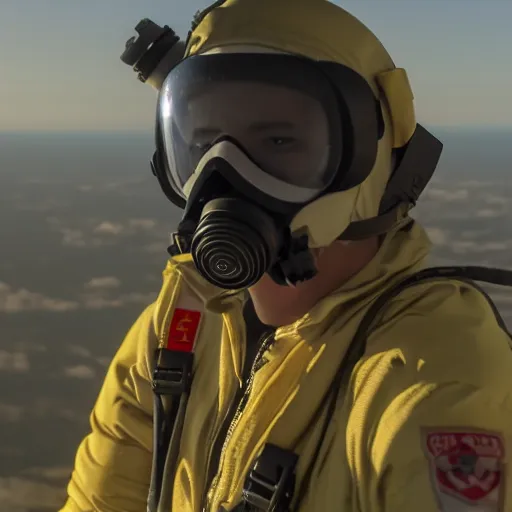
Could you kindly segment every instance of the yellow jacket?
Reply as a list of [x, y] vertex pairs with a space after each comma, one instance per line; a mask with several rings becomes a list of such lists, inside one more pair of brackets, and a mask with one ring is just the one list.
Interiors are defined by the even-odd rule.
[[[69, 500], [60, 512], [138, 512], [146, 509], [152, 454], [152, 409], [151, 370], [154, 350], [167, 335], [174, 308], [193, 305], [203, 311], [196, 347], [193, 384], [186, 414], [171, 507], [164, 497], [172, 482], [165, 483], [161, 511], [201, 512], [203, 495], [208, 495], [208, 511], [230, 510], [238, 503], [246, 472], [267, 441], [298, 453], [297, 480], [298, 485], [315, 448], [326, 407], [315, 414], [351, 339], [370, 303], [390, 285], [423, 267], [430, 246], [422, 227], [407, 219], [384, 239], [379, 253], [365, 269], [294, 324], [277, 329], [273, 344], [265, 355], [265, 364], [256, 372], [249, 398], [225, 445], [219, 471], [208, 494], [205, 488], [206, 468], [214, 439], [220, 430], [240, 383], [245, 349], [245, 331], [242, 318], [243, 295], [227, 295], [205, 282], [194, 270], [190, 258], [181, 256], [169, 261], [159, 299], [144, 311], [124, 340], [111, 365], [91, 417], [91, 432], [80, 445], [69, 490]], [[511, 461], [512, 411], [511, 387], [512, 359], [508, 336], [499, 326], [485, 297], [468, 283], [440, 279], [411, 287], [390, 302], [372, 330], [364, 356], [353, 370], [348, 387], [339, 390], [338, 404], [323, 443], [300, 512], [327, 511], [394, 512], [420, 512], [476, 510], [466, 504], [478, 503], [483, 511], [512, 510], [512, 476], [503, 466]], [[466, 473], [456, 464], [466, 460]]]

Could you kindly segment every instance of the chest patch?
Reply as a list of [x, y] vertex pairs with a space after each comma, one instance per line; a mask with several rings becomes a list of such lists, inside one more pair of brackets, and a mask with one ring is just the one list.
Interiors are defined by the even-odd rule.
[[442, 512], [464, 512], [468, 511], [491, 512], [499, 512], [504, 511], [504, 492], [505, 479], [503, 462], [505, 453], [505, 447], [502, 438], [496, 433], [475, 430], [471, 431], [458, 430], [434, 431], [430, 430], [425, 433], [424, 440], [424, 449], [429, 460], [431, 479]]
[[174, 312], [170, 325], [166, 348], [173, 351], [190, 352], [192, 351], [197, 336], [202, 314], [200, 311], [181, 308], [176, 308]]

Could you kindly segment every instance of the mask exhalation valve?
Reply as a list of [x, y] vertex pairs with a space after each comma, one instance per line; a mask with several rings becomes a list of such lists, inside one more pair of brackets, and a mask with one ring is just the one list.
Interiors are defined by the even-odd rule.
[[209, 201], [204, 208], [192, 239], [190, 248], [196, 267], [203, 277], [216, 286], [231, 290], [247, 288], [256, 283], [273, 264], [277, 258], [279, 247], [279, 237], [273, 221], [267, 214], [255, 205], [236, 198], [222, 198]]

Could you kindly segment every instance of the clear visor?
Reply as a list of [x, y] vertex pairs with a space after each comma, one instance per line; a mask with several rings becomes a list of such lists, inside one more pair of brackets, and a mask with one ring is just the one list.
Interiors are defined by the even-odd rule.
[[[341, 137], [333, 137], [332, 120], [325, 102], [302, 88], [293, 86], [294, 78], [289, 76], [284, 80], [273, 81], [254, 79], [254, 73], [219, 73], [215, 76], [207, 71], [215, 66], [188, 66], [186, 61], [176, 68], [164, 82], [159, 99], [158, 111], [160, 135], [170, 179], [181, 194], [195, 172], [202, 157], [223, 137], [234, 139], [256, 166], [251, 167], [251, 172], [263, 172], [287, 184], [322, 191], [330, 184], [337, 169], [337, 161], [333, 165], [332, 144], [334, 138], [340, 143]], [[198, 59], [219, 59], [219, 56], [203, 56]]]

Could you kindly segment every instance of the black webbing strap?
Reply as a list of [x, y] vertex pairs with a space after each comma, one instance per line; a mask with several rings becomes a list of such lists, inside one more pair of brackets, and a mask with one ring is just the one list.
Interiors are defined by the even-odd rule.
[[191, 378], [193, 362], [193, 352], [183, 352], [161, 348], [156, 351], [155, 363], [152, 384], [154, 395], [153, 426], [153, 456], [150, 486], [148, 494], [147, 507], [148, 512], [157, 512], [160, 500], [163, 482], [163, 476], [166, 464], [174, 469], [177, 460], [184, 416], [191, 384]]

